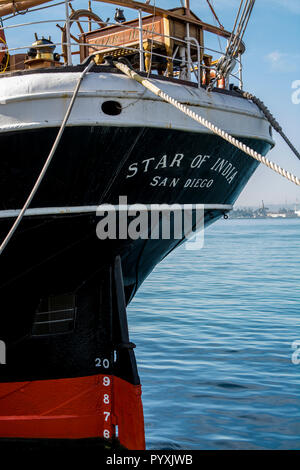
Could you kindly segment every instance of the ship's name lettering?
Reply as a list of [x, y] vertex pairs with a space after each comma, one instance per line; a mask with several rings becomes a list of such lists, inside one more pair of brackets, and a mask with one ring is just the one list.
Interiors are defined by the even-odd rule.
[[[135, 162], [129, 165], [126, 178], [131, 178], [135, 176], [140, 172], [145, 173], [163, 170], [164, 169], [185, 167], [185, 156], [181, 153], [177, 153], [173, 156], [164, 155], [160, 157], [154, 157], [146, 158], [139, 162]], [[212, 163], [210, 155], [202, 155], [200, 154], [188, 161], [188, 167], [195, 169], [199, 169], [202, 165], [207, 166], [209, 165], [209, 171], [217, 173], [224, 177], [230, 185], [238, 173], [238, 171], [234, 165], [227, 160], [220, 157]], [[152, 177], [150, 184], [152, 186], [163, 186], [176, 187], [181, 178], [164, 177], [156, 175]], [[184, 187], [195, 188], [209, 188], [213, 183], [214, 179], [199, 179], [195, 178], [184, 180]]]
[[162, 156], [158, 161], [153, 157], [145, 159], [140, 162], [136, 162], [131, 164], [128, 169], [131, 174], [127, 174], [126, 178], [129, 178], [135, 176], [140, 168], [144, 173], [148, 173], [149, 169], [154, 169], [156, 170], [162, 168], [166, 168], [179, 167], [181, 166], [181, 162], [184, 157], [184, 154], [175, 154], [174, 158], [168, 159], [167, 155]]
[[[150, 186], [161, 186], [176, 187], [180, 180], [180, 178], [168, 178], [166, 177], [164, 178], [160, 176], [154, 176], [150, 182]], [[214, 181], [213, 179], [186, 179], [183, 186], [185, 188], [189, 187], [190, 188], [210, 188], [212, 185]]]
[[237, 170], [231, 163], [224, 159], [218, 158], [211, 168], [214, 171], [221, 174], [221, 175], [225, 177], [228, 183], [231, 183], [237, 174], [238, 172]]

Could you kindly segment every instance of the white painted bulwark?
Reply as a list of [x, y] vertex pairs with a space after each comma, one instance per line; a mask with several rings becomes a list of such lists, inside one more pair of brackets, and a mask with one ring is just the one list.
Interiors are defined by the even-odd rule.
[[[82, 84], [67, 126], [123, 126], [169, 128], [191, 132], [208, 133], [207, 129], [186, 116], [145, 89], [141, 85], [121, 74], [90, 72]], [[79, 72], [69, 72], [65, 73], [39, 73], [0, 77], [0, 133], [19, 130], [60, 126], [80, 74]], [[196, 112], [222, 129], [235, 136], [255, 138], [274, 144], [269, 132], [270, 126], [257, 107], [251, 102], [244, 99], [226, 94], [213, 92], [209, 93], [205, 89], [193, 87], [157, 79], [153, 80], [164, 91], [191, 108]], [[116, 116], [110, 116], [104, 113], [101, 108], [103, 102], [109, 100], [117, 100], [122, 106], [122, 113]]]

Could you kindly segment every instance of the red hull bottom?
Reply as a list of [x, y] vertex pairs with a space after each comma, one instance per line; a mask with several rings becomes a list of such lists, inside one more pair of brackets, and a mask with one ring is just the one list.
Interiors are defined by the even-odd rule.
[[69, 439], [102, 438], [109, 440], [117, 437], [121, 445], [130, 450], [145, 450], [144, 422], [141, 395], [141, 386], [132, 384], [115, 376], [99, 374], [94, 376], [61, 379], [6, 383], [0, 383], [0, 438], [55, 439]]

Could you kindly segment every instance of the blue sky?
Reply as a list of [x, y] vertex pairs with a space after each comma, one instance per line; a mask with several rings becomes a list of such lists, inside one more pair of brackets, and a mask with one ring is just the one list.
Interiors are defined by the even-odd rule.
[[[300, 0], [257, 0], [244, 38], [247, 49], [243, 59], [244, 67], [244, 89], [257, 95], [269, 108], [297, 148], [300, 150], [300, 104], [292, 103], [292, 93], [298, 91], [292, 88], [293, 82], [299, 81], [298, 85], [300, 90]], [[300, 191], [298, 187], [280, 177], [267, 168], [260, 166], [238, 199], [237, 205], [259, 205], [263, 199], [266, 204], [274, 203], [279, 204], [299, 202], [300, 207]], [[300, 177], [300, 163], [280, 137], [274, 132], [276, 147], [268, 154], [269, 158]], [[33, 31], [46, 35], [53, 34], [55, 40], [59, 40], [54, 23], [52, 28], [46, 25], [28, 27], [23, 30], [22, 37], [14, 31], [7, 31], [7, 37], [10, 47], [20, 45], [20, 41], [29, 45], [33, 42]], [[222, 23], [226, 29], [231, 31], [240, 0], [211, 0]], [[205, 0], [190, 0], [191, 9], [204, 21], [212, 23], [215, 21]], [[115, 6], [93, 2], [93, 8], [97, 14], [105, 20], [108, 16], [113, 19]], [[164, 8], [172, 8], [180, 5], [180, 0], [156, 0], [157, 5]], [[49, 10], [43, 10], [29, 15], [31, 21], [49, 18]], [[74, 0], [73, 8], [86, 8], [88, 2], [84, 0]], [[64, 19], [64, 6], [58, 6], [56, 18]], [[20, 15], [13, 20], [9, 20], [9, 24], [26, 22], [24, 17]], [[127, 18], [133, 17], [133, 12], [124, 10]], [[218, 48], [218, 40], [214, 38], [211, 46]]]
[[[247, 50], [244, 56], [244, 89], [256, 94], [267, 105], [296, 147], [300, 151], [300, 105], [293, 104], [292, 99], [292, 83], [300, 78], [300, 0], [257, 0], [245, 36]], [[260, 166], [238, 199], [237, 204], [245, 205], [260, 204], [263, 199], [266, 204], [275, 203], [293, 203], [298, 199], [300, 205], [300, 191], [298, 187], [280, 177], [267, 168]], [[268, 154], [269, 158], [300, 177], [300, 162], [294, 155], [276, 132], [274, 132], [276, 147]], [[224, 26], [230, 30], [235, 13], [239, 4], [239, 0], [214, 0], [213, 4]], [[209, 20], [210, 14], [205, 5], [205, 0], [200, 2], [196, 0], [191, 4], [202, 20]], [[204, 6], [194, 8], [198, 4]]]

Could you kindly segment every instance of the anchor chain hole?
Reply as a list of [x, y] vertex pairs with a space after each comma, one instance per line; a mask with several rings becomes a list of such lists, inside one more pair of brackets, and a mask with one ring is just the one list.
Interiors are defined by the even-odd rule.
[[116, 101], [106, 101], [102, 103], [101, 108], [104, 113], [108, 115], [114, 116], [119, 115], [122, 111], [122, 107], [120, 103]]

